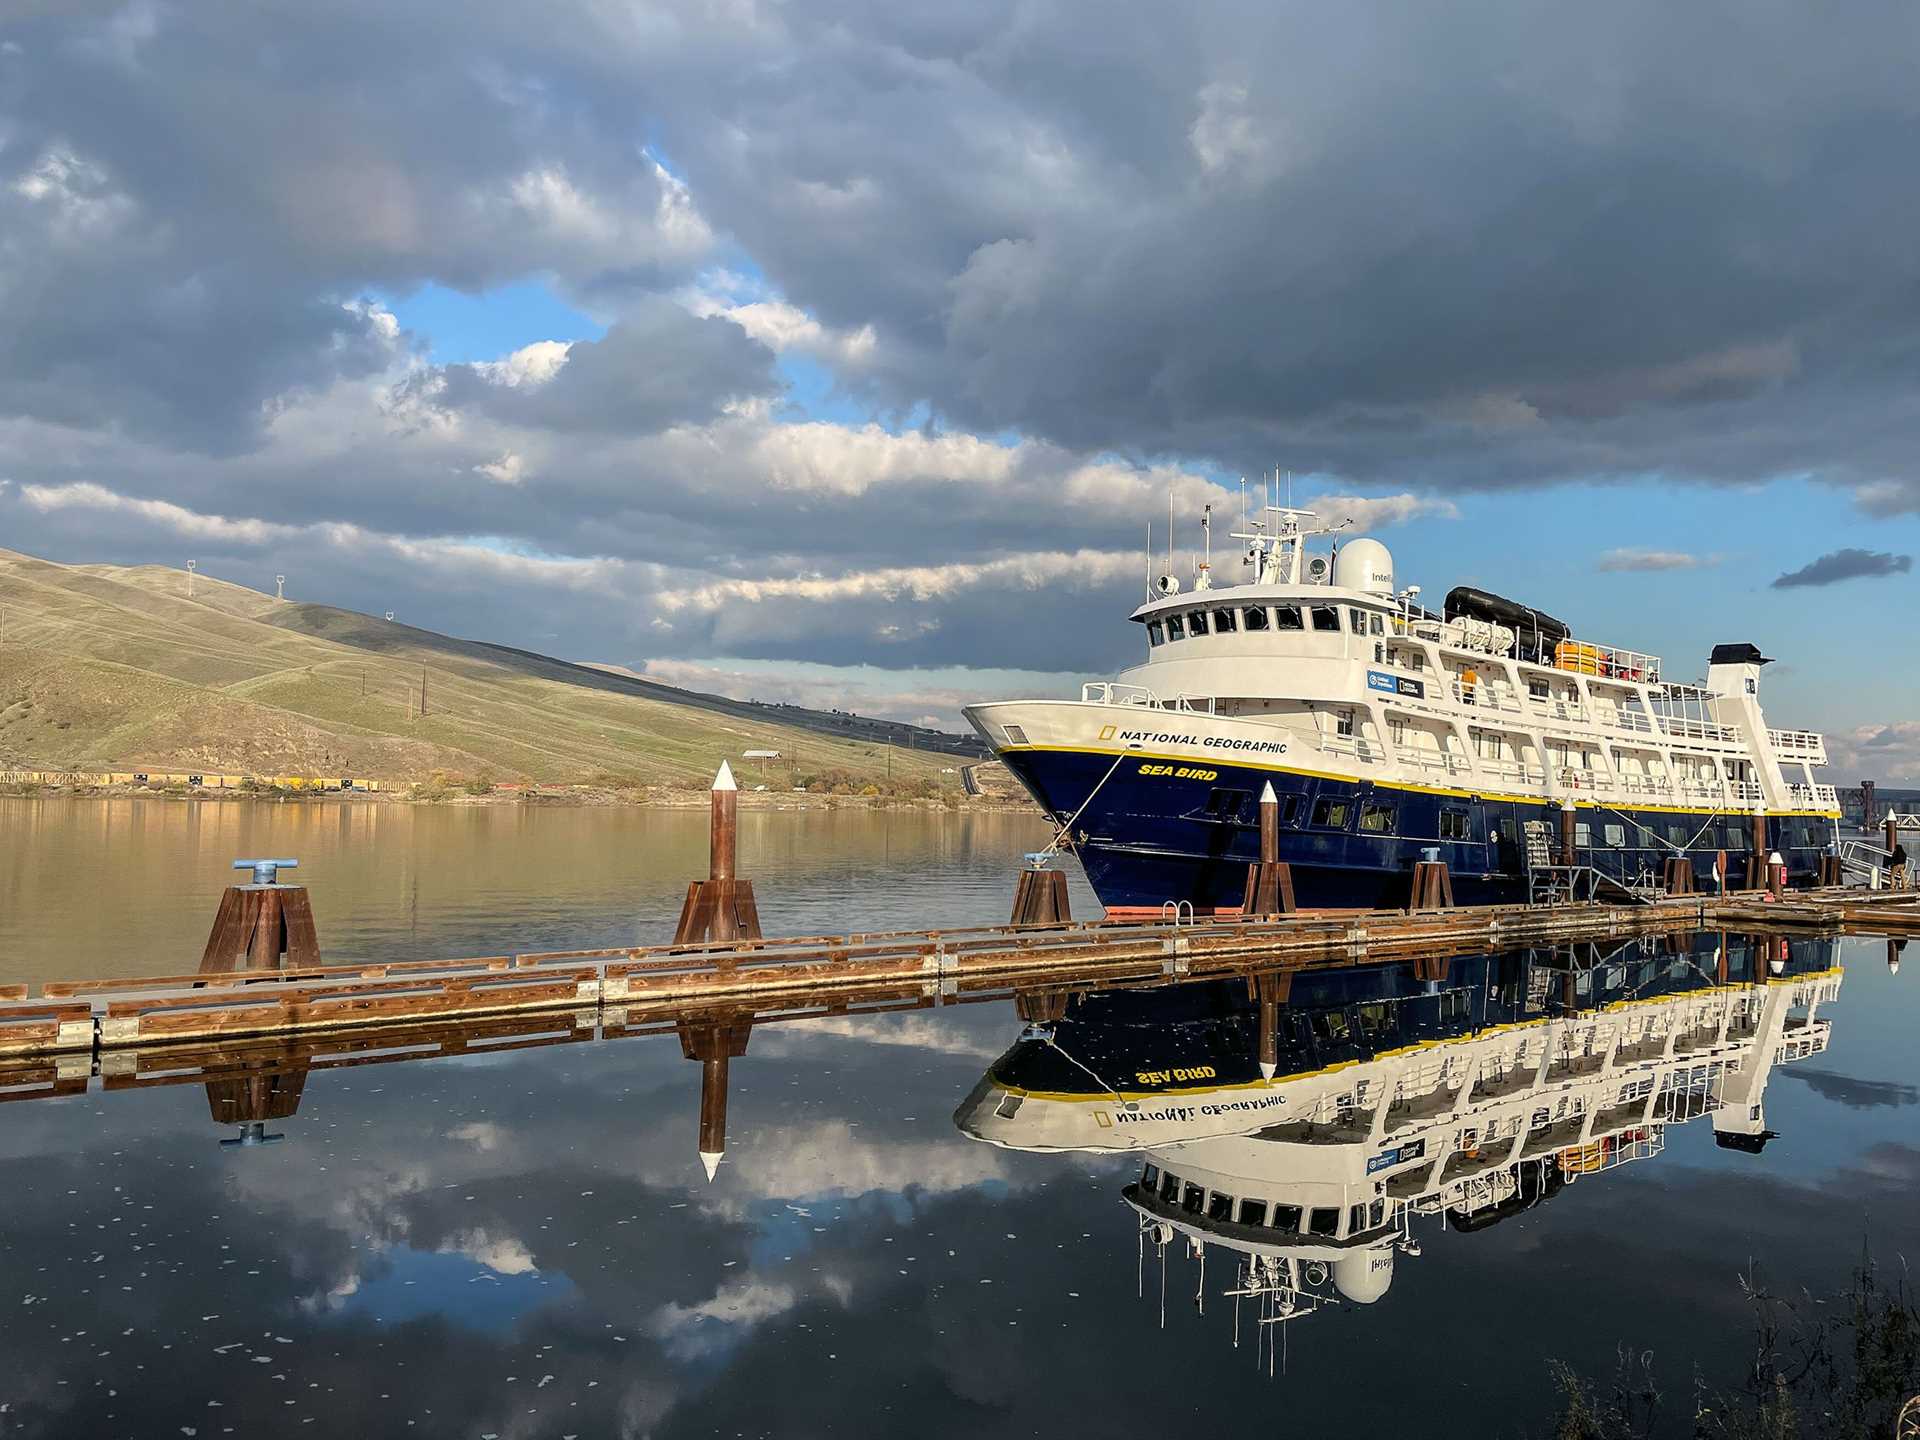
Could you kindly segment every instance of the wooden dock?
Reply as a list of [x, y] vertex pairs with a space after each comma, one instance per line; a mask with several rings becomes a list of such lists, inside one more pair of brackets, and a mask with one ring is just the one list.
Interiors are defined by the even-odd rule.
[[0, 1057], [90, 1055], [159, 1044], [213, 1044], [231, 1040], [580, 1012], [602, 1017], [641, 1005], [794, 1002], [827, 994], [910, 993], [938, 1002], [1016, 987], [1064, 986], [1247, 973], [1416, 955], [1452, 955], [1665, 931], [1724, 927], [1746, 931], [1813, 928], [1896, 935], [1920, 933], [1920, 896], [1824, 890], [1797, 892], [1774, 904], [1755, 894], [1680, 897], [1634, 905], [1589, 904], [1298, 914], [1269, 918], [1217, 918], [1185, 923], [1075, 923], [801, 937], [403, 962], [261, 968], [128, 979], [48, 982], [32, 995], [25, 986], [0, 987]]

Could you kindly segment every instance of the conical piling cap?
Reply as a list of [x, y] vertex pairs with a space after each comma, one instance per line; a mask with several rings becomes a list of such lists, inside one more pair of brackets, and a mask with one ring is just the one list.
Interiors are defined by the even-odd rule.
[[737, 785], [734, 779], [728, 762], [723, 760], [710, 789], [717, 791], [728, 791], [737, 790]]
[[1275, 1062], [1265, 1061], [1259, 1061], [1259, 1067], [1264, 1080], [1271, 1081], [1277, 1072], [1277, 1066]]
[[1277, 804], [1277, 797], [1270, 780], [1265, 783], [1259, 800], [1262, 805]]
[[717, 1152], [699, 1151], [699, 1157], [709, 1183], [713, 1181], [723, 1157], [723, 1152]]

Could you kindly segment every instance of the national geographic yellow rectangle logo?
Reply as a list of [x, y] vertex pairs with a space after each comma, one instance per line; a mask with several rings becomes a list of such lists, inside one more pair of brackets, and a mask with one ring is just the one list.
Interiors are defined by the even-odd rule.
[[1117, 727], [1113, 724], [1102, 727], [1098, 734], [1097, 739], [1101, 741], [1106, 741], [1112, 739], [1116, 732]]

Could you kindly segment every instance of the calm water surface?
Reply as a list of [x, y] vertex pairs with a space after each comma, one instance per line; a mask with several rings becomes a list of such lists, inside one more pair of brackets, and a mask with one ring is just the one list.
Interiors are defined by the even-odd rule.
[[[235, 858], [297, 858], [301, 866], [282, 878], [308, 886], [324, 953], [329, 959], [422, 958], [632, 945], [670, 940], [688, 880], [707, 873], [707, 814], [623, 807], [419, 806], [378, 803], [197, 802], [121, 796], [109, 799], [0, 799], [0, 981], [182, 973], [196, 968], [223, 888], [241, 879], [228, 868]], [[763, 924], [772, 933], [801, 934], [1006, 922], [1016, 865], [1052, 833], [1038, 816], [851, 810], [741, 813], [740, 872], [753, 879]], [[1075, 872], [1075, 914], [1098, 913]]]
[[[1882, 942], [1850, 941], [1794, 965], [1844, 967], [1826, 1051], [1776, 1068], [1763, 1096], [1770, 1141], [1758, 1155], [1716, 1145], [1711, 1115], [1663, 1127], [1664, 1152], [1588, 1176], [1507, 1222], [1470, 1234], [1422, 1217], [1373, 1303], [1333, 1303], [1289, 1324], [1272, 1375], [1244, 1312], [1236, 1348], [1229, 1257], [1211, 1248], [1203, 1315], [1197, 1264], [1170, 1246], [1163, 1318], [1159, 1260], [1121, 1196], [1141, 1156], [1004, 1149], [962, 1135], [952, 1117], [1023, 1028], [1008, 1003], [754, 1022], [731, 1069], [725, 1160], [710, 1183], [695, 1149], [702, 1070], [673, 1032], [389, 1063], [381, 1052], [255, 1059], [252, 1079], [90, 1079], [81, 1093], [45, 1099], [46, 1076], [1, 1089], [0, 1230], [0, 1436], [1216, 1435], [1285, 1425], [1288, 1434], [1546, 1434], [1555, 1403], [1549, 1360], [1606, 1378], [1622, 1345], [1651, 1352], [1671, 1395], [1684, 1398], [1694, 1372], [1737, 1386], [1753, 1329], [1740, 1277], [1828, 1292], [1868, 1246], [1887, 1260], [1920, 1249], [1920, 1069], [1912, 1045], [1914, 974], [1891, 974]], [[232, 813], [151, 822], [189, 857], [155, 858], [116, 827], [149, 823], [101, 806], [50, 824], [45, 808], [8, 818], [6, 953], [37, 965], [64, 954], [137, 969], [154, 953], [138, 907], [195, 954], [225, 859], [257, 849], [312, 855], [316, 896], [355, 890], [364, 915], [337, 901], [320, 923], [359, 949], [493, 949], [540, 925], [561, 945], [642, 932], [698, 856], [697, 823], [617, 812], [314, 815], [353, 836], [322, 846], [318, 829], [237, 834]], [[892, 919], [1001, 919], [1009, 858], [1034, 841], [1017, 823], [826, 816], [751, 832], [782, 915], [873, 903]], [[1685, 965], [1631, 951], [1605, 961], [1616, 994], [1691, 985]], [[1514, 1003], [1553, 1007], [1562, 979], [1522, 959]], [[29, 825], [65, 854], [21, 862], [17, 840]], [[225, 1146], [255, 1114], [276, 1143]], [[1437, 991], [1384, 966], [1377, 982], [1414, 996]], [[22, 897], [58, 900], [65, 921], [18, 913]], [[1096, 1053], [1069, 1019], [1059, 1043]], [[76, 919], [86, 894], [116, 912]], [[89, 866], [87, 834], [114, 858]]]

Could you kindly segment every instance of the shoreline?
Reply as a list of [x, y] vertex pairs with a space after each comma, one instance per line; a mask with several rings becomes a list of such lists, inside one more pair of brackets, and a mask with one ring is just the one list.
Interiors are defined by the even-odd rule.
[[[418, 785], [375, 790], [236, 788], [138, 784], [72, 784], [13, 782], [0, 786], [0, 798], [135, 798], [162, 801], [292, 804], [389, 804], [446, 807], [535, 806], [565, 808], [627, 808], [667, 810], [705, 810], [710, 804], [711, 789], [691, 786], [608, 787], [590, 784], [502, 785], [477, 794], [453, 786], [425, 791]], [[743, 788], [737, 793], [742, 810], [773, 811], [883, 810], [962, 814], [1024, 814], [1040, 817], [1043, 812], [1027, 797], [957, 795], [922, 797]]]

